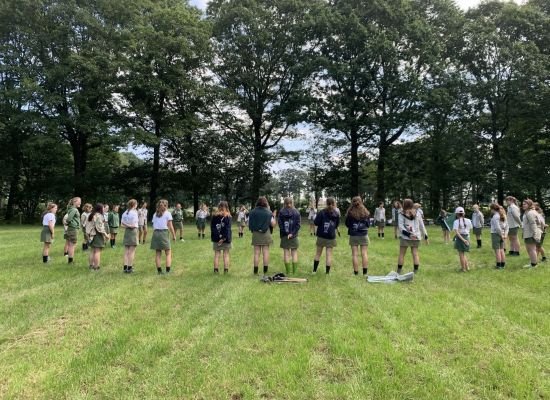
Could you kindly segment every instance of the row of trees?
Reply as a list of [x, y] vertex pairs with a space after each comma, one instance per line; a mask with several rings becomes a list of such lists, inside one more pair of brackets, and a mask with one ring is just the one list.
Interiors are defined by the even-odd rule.
[[[16, 207], [31, 216], [40, 202], [68, 197], [72, 193], [93, 199], [118, 201], [128, 195], [154, 200], [166, 195], [192, 199], [195, 209], [202, 197], [218, 193], [235, 203], [256, 197], [264, 190], [277, 192], [269, 181], [269, 164], [281, 158], [297, 162], [298, 168], [280, 174], [305, 185], [304, 192], [328, 191], [342, 198], [360, 194], [372, 200], [408, 197], [422, 198], [433, 211], [456, 200], [487, 201], [494, 193], [501, 202], [505, 193], [530, 194], [542, 202], [549, 191], [550, 141], [547, 111], [550, 105], [550, 21], [548, 5], [544, 0], [532, 0], [524, 5], [491, 1], [463, 14], [451, 0], [273, 0], [212, 0], [205, 15], [183, 0], [6, 0], [0, 4], [0, 178], [2, 197], [7, 198], [6, 218], [12, 217]], [[309, 151], [298, 155], [284, 150], [281, 142], [298, 137], [306, 126], [314, 129]], [[145, 158], [123, 153], [128, 146], [136, 146]]]

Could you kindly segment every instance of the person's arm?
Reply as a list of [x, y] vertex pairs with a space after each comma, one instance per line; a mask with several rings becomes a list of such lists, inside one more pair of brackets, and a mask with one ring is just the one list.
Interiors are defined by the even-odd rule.
[[410, 238], [411, 234], [407, 228], [406, 230], [405, 221], [405, 217], [401, 212], [398, 216], [398, 226], [399, 230], [405, 237]]
[[270, 222], [270, 226], [273, 227], [276, 225], [277, 221], [277, 212], [275, 209], [272, 213], [271, 221]]
[[169, 231], [172, 235], [173, 240], [175, 241], [176, 239], [176, 233], [173, 225], [172, 220], [168, 220], [167, 223], [167, 224]]
[[299, 211], [295, 217], [295, 221], [293, 229], [292, 236], [295, 237], [297, 236], [299, 231], [301, 227], [301, 217], [299, 213]]
[[322, 212], [318, 212], [320, 213], [317, 213], [314, 220], [314, 224], [315, 226], [319, 226], [321, 224], [322, 220]]
[[453, 224], [453, 230], [455, 234], [463, 243], [468, 244], [468, 243], [460, 233], [459, 228], [459, 220], [455, 220]]
[[540, 241], [541, 237], [541, 230], [536, 228], [538, 228], [536, 218], [537, 217], [533, 215], [534, 213], [529, 211], [526, 215], [527, 222], [529, 226], [533, 233], [533, 239], [534, 239], [538, 242]]
[[425, 241], [428, 242], [428, 234], [425, 225], [423, 221], [423, 215], [421, 215], [419, 219], [419, 223], [420, 231]]
[[54, 238], [55, 222], [52, 218], [48, 223], [49, 230], [50, 230], [52, 241]]

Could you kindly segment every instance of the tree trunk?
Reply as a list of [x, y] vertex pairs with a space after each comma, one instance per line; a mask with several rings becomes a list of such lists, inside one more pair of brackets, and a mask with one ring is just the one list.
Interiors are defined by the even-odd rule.
[[11, 220], [14, 216], [15, 204], [18, 191], [18, 188], [20, 180], [19, 168], [14, 169], [14, 173], [10, 182], [10, 186], [7, 205], [6, 207], [5, 218], [7, 221]]
[[359, 170], [358, 151], [359, 147], [358, 142], [358, 134], [356, 129], [352, 129], [350, 133], [351, 143], [351, 161], [350, 168], [351, 176], [350, 197], [353, 197], [359, 195]]
[[255, 137], [254, 146], [253, 169], [253, 174], [251, 188], [251, 192], [252, 202], [255, 203], [257, 198], [260, 196], [260, 192], [262, 185], [263, 158], [263, 149], [261, 143], [261, 139], [260, 126], [254, 123]]
[[88, 149], [87, 139], [86, 134], [79, 132], [72, 133], [73, 139], [69, 141], [70, 143], [73, 156], [73, 195], [82, 197], [85, 193], [86, 186], [85, 183], [85, 177]]
[[499, 143], [497, 137], [496, 132], [492, 133], [493, 155], [494, 160], [493, 161], [495, 170], [497, 190], [497, 202], [502, 205], [504, 202], [504, 190], [503, 175], [502, 160], [501, 160]]
[[197, 178], [197, 166], [192, 164], [191, 169], [192, 188], [193, 194], [193, 205], [194, 215], [197, 215], [196, 214], [199, 209], [199, 192]]
[[[156, 207], [156, 203], [158, 195], [159, 178], [160, 162], [160, 141], [158, 144], [154, 145], [153, 150], [153, 167], [151, 179], [150, 196], [149, 194], [150, 205], [154, 208]], [[160, 138], [160, 134], [157, 134], [157, 137]], [[159, 130], [157, 127], [155, 130]]]
[[375, 197], [376, 203], [381, 201], [385, 201], [385, 164], [387, 152], [387, 146], [384, 142], [384, 140], [381, 140], [379, 146], [379, 157], [377, 163], [377, 188]]

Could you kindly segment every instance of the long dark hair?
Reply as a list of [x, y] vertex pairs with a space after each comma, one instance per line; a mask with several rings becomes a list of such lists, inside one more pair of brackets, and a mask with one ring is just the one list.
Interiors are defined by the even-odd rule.
[[102, 203], [97, 203], [92, 211], [88, 217], [88, 221], [93, 221], [95, 214], [103, 214], [103, 209], [104, 207]]
[[361, 220], [369, 217], [370, 215], [369, 211], [366, 209], [361, 198], [362, 197], [357, 196], [353, 197], [350, 206], [347, 211], [347, 215], [348, 215], [357, 220]]

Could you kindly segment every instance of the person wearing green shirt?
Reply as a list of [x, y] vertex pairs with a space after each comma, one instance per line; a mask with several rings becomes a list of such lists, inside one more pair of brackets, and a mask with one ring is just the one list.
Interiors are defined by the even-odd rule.
[[67, 214], [67, 226], [66, 239], [67, 243], [68, 263], [71, 264], [73, 263], [74, 257], [75, 246], [77, 242], [78, 232], [80, 229], [80, 214], [78, 208], [81, 204], [81, 197], [73, 197], [69, 202]]
[[176, 235], [177, 234], [179, 230], [179, 238], [181, 242], [184, 242], [183, 235], [183, 222], [184, 216], [181, 203], [176, 203], [176, 206], [172, 213], [174, 230], [176, 231]]
[[110, 242], [111, 248], [116, 248], [116, 238], [120, 224], [119, 213], [119, 205], [113, 205], [112, 210], [108, 214], [108, 223], [110, 235]]

